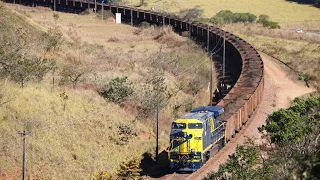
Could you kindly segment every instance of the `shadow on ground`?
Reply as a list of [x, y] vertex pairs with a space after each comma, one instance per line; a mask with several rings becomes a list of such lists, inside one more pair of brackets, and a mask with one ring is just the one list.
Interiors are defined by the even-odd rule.
[[158, 178], [168, 174], [172, 174], [173, 172], [169, 167], [168, 152], [164, 151], [162, 151], [159, 155], [159, 159], [157, 163], [150, 153], [146, 152], [143, 155], [143, 159], [141, 160], [140, 167], [142, 169], [141, 176], [149, 176], [153, 178]]

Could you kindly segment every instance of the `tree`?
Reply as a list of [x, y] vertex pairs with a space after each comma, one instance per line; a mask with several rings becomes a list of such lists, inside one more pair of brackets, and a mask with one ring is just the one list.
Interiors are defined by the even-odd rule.
[[181, 18], [186, 20], [189, 21], [193, 21], [199, 18], [203, 15], [204, 11], [203, 9], [200, 9], [200, 6], [196, 6], [193, 8], [187, 9], [183, 9], [179, 11], [179, 14]]
[[28, 31], [21, 28], [17, 28], [9, 23], [5, 23], [0, 25], [0, 77], [9, 78], [21, 84], [21, 87], [24, 87], [25, 83], [30, 80], [34, 80], [41, 81], [44, 75], [56, 67], [56, 64], [54, 60], [37, 55], [30, 54], [28, 51], [30, 47], [31, 41], [30, 37], [27, 37]]
[[319, 140], [320, 134], [320, 96], [316, 95], [305, 99], [295, 99], [289, 109], [282, 109], [274, 113], [268, 117], [266, 125], [258, 129], [264, 134], [265, 140], [270, 143], [263, 146], [265, 147], [260, 149], [268, 155], [268, 164], [273, 164], [273, 174], [276, 179], [320, 179], [320, 144]]
[[139, 115], [137, 115], [141, 118], [145, 118], [155, 114], [155, 112], [158, 105], [158, 109], [162, 109], [166, 104], [166, 102], [171, 96], [170, 92], [167, 90], [167, 86], [165, 83], [164, 72], [160, 69], [153, 69], [149, 71], [149, 76], [145, 84], [144, 84], [140, 99], [140, 106], [138, 107]]
[[228, 161], [220, 166], [218, 171], [209, 174], [205, 179], [320, 179], [320, 129], [320, 94], [302, 99], [295, 99], [289, 109], [282, 109], [274, 113], [268, 117], [266, 125], [259, 128], [263, 136], [263, 141], [256, 146], [251, 142], [251, 146], [238, 146], [235, 153], [229, 157]]
[[55, 67], [55, 61], [41, 58], [37, 58], [35, 57], [33, 58], [23, 57], [13, 64], [11, 68], [6, 70], [8, 74], [14, 81], [22, 83], [21, 84], [22, 89], [23, 88], [26, 81], [31, 80], [29, 79], [35, 78], [39, 81], [41, 81], [44, 75]]
[[54, 60], [47, 59], [45, 58], [32, 56], [28, 55], [23, 52], [25, 50], [27, 42], [26, 38], [25, 33], [22, 29], [18, 29], [14, 32], [16, 35], [8, 33], [9, 34], [2, 34], [0, 38], [0, 70], [1, 68], [0, 76], [4, 77], [8, 77], [15, 81], [20, 83], [23, 89], [25, 82], [31, 79], [35, 79], [40, 81], [46, 73], [55, 68], [56, 64]]
[[315, 124], [318, 124], [317, 119], [311, 118], [307, 115], [310, 113], [312, 114], [320, 105], [319, 97], [315, 96], [309, 98], [305, 100], [299, 99], [295, 99], [291, 107], [287, 109], [281, 109], [275, 112], [267, 118], [266, 125], [264, 125], [258, 130], [262, 131], [266, 131], [271, 138], [271, 142], [281, 146], [283, 143], [296, 142], [300, 141], [309, 134]]
[[278, 29], [280, 28], [280, 24], [279, 26], [278, 22], [271, 21], [269, 20], [269, 16], [267, 15], [261, 14], [263, 15], [260, 15], [258, 20], [257, 23], [259, 23], [263, 25], [265, 27], [270, 27], [272, 29]]
[[243, 179], [272, 179], [272, 175], [271, 166], [262, 164], [261, 155], [258, 149], [254, 146], [237, 146], [235, 154], [229, 155], [227, 162], [219, 166], [219, 171], [210, 173], [202, 180], [230, 179], [234, 180]]
[[117, 77], [117, 78], [111, 80], [105, 87], [100, 90], [100, 94], [105, 98], [112, 102], [116, 103], [120, 104], [119, 103], [123, 102], [126, 98], [130, 97], [133, 93], [134, 92], [132, 87], [131, 86], [132, 83], [126, 81], [129, 79], [127, 77], [123, 77], [121, 78]]
[[56, 28], [50, 28], [47, 32], [43, 33], [42, 37], [44, 42], [46, 42], [46, 47], [45, 47], [47, 52], [53, 51], [54, 52], [58, 50], [62, 41], [62, 33]]
[[254, 23], [256, 21], [257, 17], [256, 15], [250, 13], [246, 13], [248, 14], [248, 22], [250, 23]]
[[262, 24], [268, 21], [269, 21], [269, 16], [264, 14], [261, 14], [259, 17], [258, 21], [257, 22], [257, 23], [261, 23]]
[[69, 54], [66, 59], [66, 63], [62, 68], [62, 69], [60, 73], [61, 77], [60, 84], [62, 85], [71, 83], [74, 89], [75, 88], [79, 82], [83, 77], [83, 76], [91, 71], [91, 67], [89, 64], [85, 63], [85, 61], [86, 60], [82, 59], [81, 55], [77, 56], [72, 54]]
[[241, 22], [246, 23], [254, 23], [257, 17], [253, 14], [249, 13], [234, 13], [229, 10], [223, 10], [219, 12], [215, 15], [215, 16], [211, 18], [211, 22], [212, 22], [217, 25], [221, 25], [220, 26], [224, 24], [235, 23]]
[[140, 160], [137, 158], [133, 158], [135, 159], [130, 160], [127, 162], [123, 162], [121, 163], [119, 168], [116, 173], [117, 177], [122, 180], [132, 179], [137, 180], [135, 179], [139, 179], [141, 170], [140, 167]]
[[223, 24], [225, 24], [232, 23], [234, 20], [234, 14], [229, 10], [222, 10], [218, 12], [215, 17], [221, 17], [219, 18], [223, 19]]

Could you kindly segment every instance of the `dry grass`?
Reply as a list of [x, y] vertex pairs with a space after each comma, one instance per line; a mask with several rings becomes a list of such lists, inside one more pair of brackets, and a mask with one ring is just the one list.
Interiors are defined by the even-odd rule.
[[[310, 35], [302, 33], [296, 33], [295, 29], [288, 29], [284, 28], [278, 29], [272, 29], [266, 28], [259, 24], [249, 24], [238, 23], [234, 24], [228, 24], [223, 27], [223, 28], [229, 30], [227, 31], [235, 32], [243, 34], [245, 34], [248, 36], [251, 34], [269, 37], [281, 39], [291, 40], [305, 42], [314, 43], [320, 43], [320, 37], [317, 37]], [[316, 28], [320, 28], [320, 26]]]
[[[165, 10], [171, 12], [177, 12], [181, 9], [191, 8], [197, 6], [204, 10], [204, 17], [211, 17], [221, 10], [230, 10], [236, 12], [249, 12], [258, 15], [262, 14], [266, 14], [270, 16], [272, 20], [280, 22], [280, 25], [302, 25], [309, 22], [313, 24], [320, 24], [320, 9], [309, 5], [301, 5], [293, 2], [289, 2], [284, 0], [247, 0], [213, 0], [215, 1], [203, 0], [199, 1], [185, 0], [180, 1], [174, 0], [165, 0], [161, 1], [155, 0], [147, 0], [147, 5], [146, 9], [151, 9], [151, 7], [155, 7], [156, 10], [161, 11]], [[135, 4], [139, 4], [139, 0], [134, 0]]]
[[[151, 69], [150, 59], [161, 50], [164, 57], [162, 64], [166, 84], [171, 92], [175, 92], [180, 88], [184, 89], [173, 95], [166, 107], [160, 112], [160, 148], [162, 149], [168, 145], [168, 130], [175, 115], [181, 115], [186, 108], [184, 104], [190, 104], [194, 107], [207, 104], [209, 61], [203, 51], [197, 46], [186, 39], [177, 36], [168, 27], [163, 30], [153, 27], [145, 29], [134, 28], [127, 25], [115, 25], [112, 20], [102, 23], [93, 14], [81, 15], [58, 13], [60, 17], [55, 24], [53, 17], [53, 12], [46, 8], [39, 7], [35, 9], [17, 5], [6, 5], [20, 16], [25, 15], [24, 21], [12, 21], [23, 27], [28, 26], [32, 29], [37, 29], [36, 33], [41, 33], [49, 28], [57, 27], [64, 34], [64, 40], [60, 47], [59, 52], [52, 53], [50, 57], [56, 59], [59, 70], [55, 74], [56, 82], [61, 79], [59, 71], [74, 58], [81, 62], [81, 71], [84, 67], [85, 73], [75, 90], [68, 85], [56, 86], [52, 91], [52, 73], [47, 74], [41, 83], [28, 82], [25, 88], [21, 89], [11, 81], [0, 80], [0, 103], [8, 99], [14, 99], [8, 103], [0, 107], [0, 149], [0, 178], [8, 179], [10, 177], [17, 179], [20, 173], [21, 145], [21, 138], [17, 135], [16, 130], [29, 129], [33, 132], [28, 138], [27, 157], [27, 173], [32, 179], [39, 178], [68, 179], [86, 179], [95, 172], [104, 170], [113, 171], [118, 167], [121, 161], [138, 156], [145, 152], [153, 152], [154, 146], [154, 122], [152, 118], [141, 121], [136, 120], [135, 98], [131, 99], [132, 106], [122, 107], [106, 101], [95, 91], [115, 77], [128, 76], [134, 87], [137, 97]], [[128, 144], [119, 139], [124, 136], [119, 133], [119, 125], [128, 125], [137, 135], [130, 135]], [[196, 78], [201, 81], [199, 92], [194, 95], [185, 91], [188, 82]], [[60, 96], [64, 91], [68, 98], [65, 102]], [[174, 107], [184, 105], [178, 112], [174, 112]], [[204, 63], [200, 66], [194, 66], [200, 62]], [[7, 12], [6, 15], [12, 16], [12, 12]], [[37, 48], [33, 47], [34, 51], [37, 52]], [[66, 103], [66, 109], [62, 108]]]
[[283, 61], [293, 68], [300, 72], [300, 74], [306, 74], [309, 76], [312, 83], [316, 88], [320, 89], [320, 38], [303, 34], [294, 33], [283, 30], [273, 30], [260, 27], [254, 25], [232, 24], [234, 25], [229, 25], [223, 28], [229, 31], [234, 33], [243, 38], [251, 44], [256, 48], [260, 50], [276, 57]]
[[[29, 84], [27, 88], [21, 89], [14, 84], [1, 82], [1, 89], [2, 99], [15, 98], [1, 108], [0, 117], [0, 128], [1, 134], [0, 142], [3, 146], [0, 156], [1, 158], [0, 164], [1, 168], [0, 174], [13, 174], [20, 175], [11, 167], [18, 167], [20, 163], [22, 148], [21, 139], [17, 134], [17, 130], [27, 129], [31, 130], [33, 134], [28, 137], [27, 161], [28, 173], [33, 178], [51, 177], [55, 179], [71, 179], [77, 177], [77, 179], [85, 179], [93, 173], [97, 171], [106, 170], [112, 171], [118, 166], [120, 162], [134, 156], [139, 156], [146, 151], [150, 151], [154, 145], [154, 138], [141, 139], [139, 134], [143, 132], [152, 135], [153, 130], [139, 121], [135, 121], [135, 117], [112, 103], [108, 103], [94, 92], [87, 90], [80, 90], [56, 89], [53, 93], [50, 89], [37, 84]], [[118, 125], [125, 125], [129, 126], [136, 132], [138, 136], [133, 136], [129, 138], [129, 143], [122, 145], [117, 145], [119, 136]], [[66, 109], [63, 111], [63, 101], [60, 97], [61, 92], [65, 92], [69, 97], [66, 103]]]

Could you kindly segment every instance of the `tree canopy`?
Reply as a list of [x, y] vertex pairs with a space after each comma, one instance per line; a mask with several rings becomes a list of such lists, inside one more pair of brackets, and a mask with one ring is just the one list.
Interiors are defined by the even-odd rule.
[[230, 156], [226, 163], [219, 166], [219, 171], [209, 173], [205, 179], [320, 179], [320, 120], [320, 95], [315, 95], [307, 98], [300, 98], [293, 101], [291, 106], [287, 109], [280, 109], [269, 116], [265, 125], [259, 128], [263, 138], [263, 143], [256, 145], [252, 143], [250, 146], [238, 146], [234, 154]]

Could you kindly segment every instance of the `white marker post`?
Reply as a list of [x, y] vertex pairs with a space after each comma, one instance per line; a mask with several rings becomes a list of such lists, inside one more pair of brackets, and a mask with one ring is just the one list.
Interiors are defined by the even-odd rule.
[[116, 24], [121, 24], [121, 13], [116, 13]]

